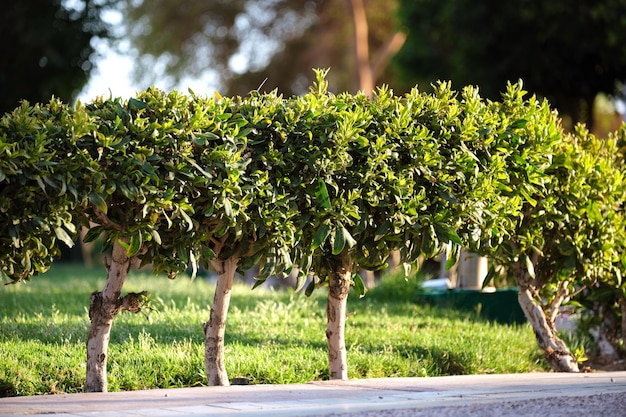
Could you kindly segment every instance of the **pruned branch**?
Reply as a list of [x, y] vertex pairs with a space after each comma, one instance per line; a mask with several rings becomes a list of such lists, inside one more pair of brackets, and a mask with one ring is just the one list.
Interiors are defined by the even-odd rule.
[[119, 311], [128, 311], [133, 313], [137, 313], [141, 311], [145, 304], [148, 293], [147, 291], [143, 291], [138, 293], [129, 293], [120, 299]]

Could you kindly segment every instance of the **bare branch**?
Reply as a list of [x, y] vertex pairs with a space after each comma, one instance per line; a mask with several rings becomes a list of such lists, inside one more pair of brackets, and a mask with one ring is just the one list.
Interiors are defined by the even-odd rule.
[[98, 207], [94, 206], [93, 205], [93, 209], [95, 214], [97, 218], [100, 222], [100, 225], [110, 228], [117, 231], [121, 231], [124, 229], [120, 225], [110, 220], [106, 214], [101, 211]]
[[374, 83], [381, 75], [388, 63], [390, 58], [396, 54], [401, 49], [405, 42], [407, 35], [402, 32], [395, 32], [377, 52], [372, 64], [371, 69], [373, 81]]

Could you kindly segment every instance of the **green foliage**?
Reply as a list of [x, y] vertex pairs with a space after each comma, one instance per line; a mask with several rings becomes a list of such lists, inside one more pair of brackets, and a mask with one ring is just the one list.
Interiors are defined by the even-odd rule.
[[[575, 133], [565, 135], [555, 114], [551, 112], [546, 102], [539, 103], [533, 98], [527, 101], [520, 101], [524, 92], [516, 88], [510, 89], [504, 96], [501, 110], [502, 118], [511, 117], [506, 137], [506, 186], [499, 198], [506, 211], [496, 211], [497, 205], [489, 205], [500, 221], [507, 221], [510, 225], [506, 234], [496, 233], [497, 244], [483, 242], [492, 238], [488, 233], [481, 238], [482, 246], [472, 248], [477, 252], [487, 255], [516, 279], [517, 284], [532, 290], [548, 315], [558, 314], [559, 308], [572, 294], [598, 282], [607, 282], [621, 286], [621, 263], [626, 225], [621, 207], [626, 198], [626, 185], [617, 140], [613, 137], [599, 139], [588, 133], [583, 126], [578, 126]], [[518, 211], [509, 212], [509, 205], [517, 205]], [[490, 274], [497, 273], [493, 267]]]
[[143, 264], [153, 264], [156, 273], [164, 271], [173, 276], [177, 271], [185, 270], [191, 261], [196, 261], [193, 251], [198, 249], [198, 242], [202, 236], [192, 218], [196, 210], [191, 199], [198, 196], [200, 185], [207, 182], [197, 156], [206, 141], [205, 133], [210, 122], [205, 116], [206, 110], [185, 95], [174, 91], [168, 94], [158, 90], [150, 89], [126, 101], [98, 99], [87, 106], [91, 119], [93, 133], [87, 145], [99, 166], [98, 177], [92, 176], [93, 191], [90, 195], [90, 204], [84, 207], [83, 215], [92, 223], [86, 241], [104, 235], [105, 248], [110, 248], [116, 240], [124, 242], [129, 257], [138, 256]]
[[[450, 258], [455, 258], [462, 241], [460, 232], [465, 239], [477, 239], [471, 228], [486, 221], [488, 202], [495, 201], [498, 191], [495, 181], [506, 176], [505, 165], [493, 162], [491, 155], [501, 151], [496, 148], [502, 145], [493, 139], [503, 124], [497, 107], [481, 99], [475, 89], [467, 88], [460, 94], [452, 90], [449, 83], [440, 83], [431, 95], [415, 90], [399, 98], [386, 88], [378, 89], [372, 101], [362, 95], [330, 95], [322, 72], [318, 72], [318, 80], [308, 95], [295, 99], [290, 110], [294, 121], [307, 116], [305, 126], [281, 132], [281, 164], [287, 163], [294, 171], [287, 175], [301, 218], [301, 233], [294, 258], [304, 274], [310, 271], [315, 275], [312, 285], [325, 285], [328, 275], [340, 265], [351, 265], [354, 271], [360, 267], [372, 270], [384, 268], [390, 251], [398, 249], [402, 262], [413, 263], [421, 254], [431, 257], [446, 249]], [[356, 276], [354, 284], [362, 295], [364, 289]], [[492, 233], [502, 233], [492, 225]]]
[[[602, 241], [603, 252], [599, 254], [601, 266], [613, 259], [614, 272], [610, 274], [606, 274], [589, 288], [581, 292], [573, 298], [570, 308], [577, 313], [579, 318], [577, 332], [582, 338], [593, 338], [594, 331], [603, 336], [612, 346], [618, 355], [622, 357], [626, 354], [625, 340], [626, 318], [626, 283], [624, 279], [626, 272], [626, 253], [623, 249], [625, 244], [624, 228], [615, 223], [615, 216], [619, 216], [623, 212], [624, 200], [614, 202], [616, 212], [606, 213], [602, 211], [603, 205], [596, 203], [586, 207], [594, 221], [605, 223], [607, 227], [597, 239]], [[620, 173], [624, 176], [624, 162], [623, 158], [626, 153], [626, 125], [623, 125], [620, 129], [606, 139], [607, 143], [600, 147], [615, 153], [615, 165], [620, 169]], [[619, 192], [622, 178], [618, 176], [608, 183], [600, 198], [613, 198], [611, 194]], [[596, 344], [591, 351], [591, 355], [599, 354]], [[596, 162], [596, 170], [606, 170], [606, 168]], [[594, 154], [599, 152], [594, 148]], [[596, 246], [601, 244], [596, 240]]]
[[84, 113], [75, 112], [55, 98], [48, 104], [31, 106], [24, 103], [10, 114], [6, 114], [0, 122], [0, 272], [15, 282], [46, 271], [55, 257], [60, 253], [58, 245], [59, 240], [71, 246], [76, 235], [75, 210], [81, 200], [82, 178], [92, 167], [77, 143], [85, 132]]

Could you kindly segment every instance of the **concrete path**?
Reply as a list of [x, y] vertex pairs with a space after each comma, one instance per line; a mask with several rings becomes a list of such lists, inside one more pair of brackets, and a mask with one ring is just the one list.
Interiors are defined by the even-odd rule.
[[239, 417], [262, 416], [274, 417], [287, 416], [440, 416], [488, 415], [503, 416], [626, 416], [626, 372], [599, 372], [583, 374], [538, 373], [522, 374], [457, 376], [424, 378], [394, 378], [319, 382], [289, 385], [259, 385], [147, 390], [141, 391], [0, 398], [0, 416], [31, 415], [37, 416], [88, 417], [131, 416], [136, 417], [209, 416], [235, 416]]

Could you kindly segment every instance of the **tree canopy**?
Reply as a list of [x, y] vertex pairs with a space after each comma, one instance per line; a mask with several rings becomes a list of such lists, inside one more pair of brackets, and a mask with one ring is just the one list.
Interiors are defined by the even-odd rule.
[[0, 112], [4, 113], [15, 108], [22, 99], [34, 102], [47, 102], [53, 95], [67, 102], [71, 102], [86, 83], [93, 68], [92, 61], [95, 51], [91, 42], [95, 37], [109, 37], [109, 27], [102, 19], [102, 11], [118, 0], [84, 0], [71, 2], [71, 8], [63, 0], [34, 0], [26, 2], [11, 2], [4, 5], [0, 20], [0, 52], [3, 58], [0, 62], [0, 90], [3, 94], [0, 100]]
[[395, 59], [398, 69], [406, 83], [427, 86], [438, 79], [451, 80], [457, 85], [479, 85], [483, 96], [499, 99], [499, 88], [508, 81], [523, 80], [526, 88], [547, 98], [563, 114], [567, 114], [575, 121], [583, 121], [589, 123], [593, 101], [598, 93], [613, 94], [626, 76], [626, 57], [623, 53], [623, 46], [626, 42], [626, 0], [576, 1], [559, 0], [547, 2], [539, 0], [520, 0], [504, 2], [492, 0], [480, 2], [469, 0], [400, 0], [399, 17], [402, 23], [409, 31], [407, 40]]

